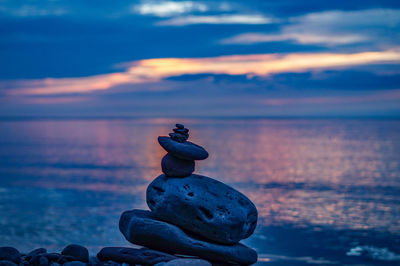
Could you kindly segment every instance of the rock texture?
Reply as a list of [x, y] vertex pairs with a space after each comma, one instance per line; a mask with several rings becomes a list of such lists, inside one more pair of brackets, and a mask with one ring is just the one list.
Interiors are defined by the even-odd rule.
[[233, 244], [238, 242], [242, 239], [249, 237], [253, 232], [257, 223], [257, 210], [253, 203], [244, 195], [231, 187], [211, 178], [194, 174], [184, 178], [171, 178], [164, 175], [160, 175], [148, 186], [146, 196], [147, 204], [157, 218], [174, 224], [184, 229], [189, 230], [211, 240], [225, 244]]
[[197, 256], [206, 259], [243, 264], [251, 264], [257, 262], [257, 253], [253, 250], [241, 244], [227, 245], [223, 245], [207, 241], [196, 237], [184, 231], [176, 226], [156, 219], [155, 215], [151, 211], [135, 210], [124, 212], [121, 216], [119, 226], [120, 230], [128, 241], [135, 244], [144, 246], [169, 253], [176, 254], [183, 254]]
[[160, 262], [166, 262], [177, 259], [177, 257], [172, 255], [157, 251], [148, 249], [146, 248], [138, 249], [119, 247], [104, 247], [96, 256], [102, 261], [108, 261], [110, 260], [121, 263], [127, 263], [132, 265], [139, 264], [149, 265], [153, 265]]

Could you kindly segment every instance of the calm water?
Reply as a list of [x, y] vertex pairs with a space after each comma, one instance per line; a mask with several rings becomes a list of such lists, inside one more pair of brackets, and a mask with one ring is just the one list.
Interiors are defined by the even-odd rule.
[[165, 152], [157, 143], [157, 136], [168, 134], [176, 121], [183, 123], [192, 131], [190, 139], [206, 148], [210, 154], [209, 159], [197, 163], [196, 172], [213, 177], [238, 189], [255, 202], [259, 212], [259, 223], [254, 235], [243, 242], [259, 251], [260, 265], [313, 265], [317, 264], [382, 265], [400, 264], [400, 121], [388, 120], [205, 120], [133, 119], [129, 120], [56, 120], [0, 121], [0, 245], [12, 245], [24, 252], [39, 246], [47, 247], [51, 251], [58, 251], [68, 243], [79, 243], [85, 245], [94, 253], [104, 246], [129, 246], [117, 229], [121, 211], [134, 208], [145, 208], [145, 188], [160, 172], [160, 162]]

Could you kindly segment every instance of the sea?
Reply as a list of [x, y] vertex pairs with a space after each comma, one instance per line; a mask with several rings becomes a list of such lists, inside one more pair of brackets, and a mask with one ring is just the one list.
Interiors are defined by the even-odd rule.
[[87, 246], [93, 256], [104, 246], [131, 246], [118, 230], [119, 217], [123, 211], [133, 209], [148, 209], [145, 200], [145, 191], [150, 182], [161, 174], [160, 160], [166, 153], [157, 142], [157, 136], [168, 135], [176, 123], [182, 123], [191, 131], [189, 140], [204, 147], [211, 154], [207, 160], [196, 162], [196, 173], [212, 177], [229, 185], [245, 194], [255, 203], [259, 215], [257, 228], [252, 236], [242, 242], [258, 251], [259, 259], [256, 265], [400, 265], [400, 119], [356, 118], [341, 119], [291, 118], [180, 118], [54, 118], [0, 119], [0, 246], [14, 246], [24, 253], [40, 246], [59, 253], [66, 244], [74, 243]]

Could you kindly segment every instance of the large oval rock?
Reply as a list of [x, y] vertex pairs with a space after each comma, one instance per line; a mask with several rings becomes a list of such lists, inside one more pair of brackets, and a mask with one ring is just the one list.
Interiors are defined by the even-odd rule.
[[202, 147], [189, 141], [186, 141], [182, 143], [174, 140], [169, 137], [163, 136], [159, 136], [158, 139], [159, 144], [168, 152], [179, 158], [183, 159], [184, 160], [203, 160], [207, 158], [208, 156], [208, 152]]
[[119, 229], [128, 241], [132, 243], [153, 249], [173, 254], [180, 254], [196, 256], [213, 261], [228, 262], [248, 265], [257, 262], [257, 255], [256, 251], [241, 244], [225, 245], [207, 241], [188, 234], [178, 227], [174, 225], [161, 221], [157, 220], [153, 213], [149, 211], [139, 210], [134, 210], [130, 211], [125, 211], [121, 216], [119, 224]]
[[180, 227], [200, 235], [208, 239], [225, 244], [232, 244], [250, 236], [256, 227], [258, 214], [255, 206], [248, 198], [238, 191], [223, 183], [208, 177], [194, 174], [184, 178], [174, 178], [161, 175], [154, 180], [147, 188], [146, 199], [149, 207], [159, 219], [172, 223]]

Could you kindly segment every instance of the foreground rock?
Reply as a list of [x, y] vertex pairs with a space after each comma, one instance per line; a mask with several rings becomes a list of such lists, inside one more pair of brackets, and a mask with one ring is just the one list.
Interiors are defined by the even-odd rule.
[[8, 260], [0, 260], [0, 266], [19, 266], [13, 262], [12, 262]]
[[21, 261], [21, 256], [20, 252], [16, 249], [12, 247], [0, 247], [0, 261], [3, 260], [9, 261], [13, 262], [17, 264]]
[[110, 260], [121, 263], [127, 263], [133, 265], [137, 264], [152, 265], [162, 262], [166, 262], [171, 261], [177, 259], [177, 257], [172, 255], [157, 251], [145, 248], [139, 249], [119, 247], [104, 247], [97, 255], [98, 259], [102, 261], [108, 261]]
[[184, 178], [172, 178], [165, 175], [161, 175], [154, 180], [147, 188], [146, 198], [148, 206], [154, 213], [157, 218], [174, 224], [184, 229], [191, 231], [211, 240], [225, 244], [232, 244], [250, 236], [254, 232], [257, 222], [257, 210], [253, 203], [245, 196], [236, 190], [214, 179], [207, 177], [194, 174]]
[[73, 257], [78, 261], [84, 262], [88, 262], [89, 260], [89, 255], [88, 251], [85, 247], [78, 245], [74, 244], [70, 244], [63, 249], [61, 253], [64, 255], [68, 255]]
[[128, 241], [134, 244], [145, 246], [154, 249], [174, 254], [182, 254], [191, 255], [210, 260], [236, 263], [241, 264], [251, 264], [257, 262], [257, 253], [252, 249], [241, 244], [227, 245], [223, 245], [203, 240], [190, 235], [182, 230], [178, 227], [173, 225], [156, 219], [153, 213], [149, 211], [139, 210], [125, 211], [121, 216], [119, 226], [120, 230]]

